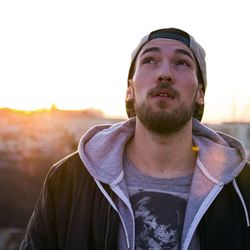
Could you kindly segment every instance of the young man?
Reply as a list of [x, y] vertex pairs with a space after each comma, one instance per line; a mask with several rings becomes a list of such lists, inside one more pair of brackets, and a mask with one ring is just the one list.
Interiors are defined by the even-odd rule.
[[245, 151], [240, 142], [229, 136], [212, 131], [200, 123], [203, 112], [206, 84], [206, 67], [204, 50], [190, 35], [180, 29], [169, 28], [154, 31], [144, 37], [134, 52], [129, 72], [126, 104], [129, 120], [118, 124], [93, 127], [80, 140], [78, 151], [53, 166], [46, 180], [29, 224], [21, 249], [182, 249], [228, 249], [250, 249], [249, 211], [250, 207], [250, 170]]

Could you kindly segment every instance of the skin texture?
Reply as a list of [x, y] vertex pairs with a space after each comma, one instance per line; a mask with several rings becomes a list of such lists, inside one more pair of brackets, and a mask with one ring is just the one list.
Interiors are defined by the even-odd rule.
[[160, 38], [152, 40], [143, 47], [137, 56], [133, 78], [129, 80], [129, 87], [127, 93], [127, 98], [133, 100], [135, 104], [136, 116], [136, 124], [135, 135], [128, 145], [127, 150], [130, 158], [138, 169], [150, 176], [163, 177], [173, 177], [185, 175], [192, 172], [195, 164], [195, 155], [192, 149], [192, 117], [195, 103], [204, 104], [204, 94], [201, 87], [198, 83], [197, 76], [197, 66], [192, 51], [185, 45], [178, 41]]

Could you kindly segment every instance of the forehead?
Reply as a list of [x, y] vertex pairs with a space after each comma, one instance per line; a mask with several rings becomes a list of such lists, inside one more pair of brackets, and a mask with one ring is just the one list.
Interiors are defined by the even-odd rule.
[[177, 40], [161, 38], [156, 38], [158, 39], [154, 39], [145, 44], [141, 49], [138, 55], [140, 57], [147, 49], [152, 48], [159, 48], [161, 52], [162, 51], [173, 51], [173, 52], [179, 49], [187, 51], [192, 57], [194, 60], [194, 56], [192, 50], [186, 45]]

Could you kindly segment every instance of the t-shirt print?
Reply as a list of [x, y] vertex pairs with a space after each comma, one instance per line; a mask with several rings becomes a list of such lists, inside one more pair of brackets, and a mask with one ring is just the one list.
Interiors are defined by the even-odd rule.
[[167, 193], [155, 192], [144, 191], [133, 194], [131, 197], [131, 203], [134, 211], [136, 232], [136, 250], [147, 249], [152, 250], [167, 249], [176, 250], [180, 249], [181, 236], [185, 210], [186, 208], [186, 200], [176, 196]]

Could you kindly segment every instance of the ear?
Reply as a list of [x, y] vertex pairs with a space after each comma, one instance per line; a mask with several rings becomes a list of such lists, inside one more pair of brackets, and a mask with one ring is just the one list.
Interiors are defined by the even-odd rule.
[[134, 90], [133, 83], [132, 79], [129, 79], [128, 82], [128, 86], [126, 96], [126, 101], [133, 101], [134, 99]]
[[200, 105], [204, 105], [204, 92], [202, 88], [202, 84], [199, 84], [198, 87], [196, 98], [196, 102]]

